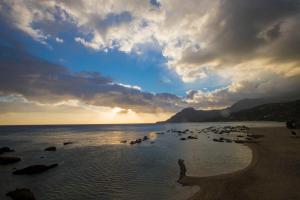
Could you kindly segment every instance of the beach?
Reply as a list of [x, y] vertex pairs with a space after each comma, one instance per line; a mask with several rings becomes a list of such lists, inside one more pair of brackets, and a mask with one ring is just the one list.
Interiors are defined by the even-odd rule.
[[188, 165], [187, 168], [187, 176], [180, 180], [180, 183], [184, 185], [198, 185], [201, 189], [189, 200], [211, 200], [216, 199], [229, 200], [238, 199], [236, 200], [257, 199], [281, 199], [300, 199], [299, 185], [300, 183], [300, 137], [293, 136], [287, 128], [281, 127], [272, 128], [251, 128], [249, 133], [262, 136], [257, 141], [257, 143], [251, 143], [245, 144], [251, 149], [253, 154], [251, 164], [246, 168], [233, 173], [221, 175], [205, 177], [194, 177], [188, 176]]

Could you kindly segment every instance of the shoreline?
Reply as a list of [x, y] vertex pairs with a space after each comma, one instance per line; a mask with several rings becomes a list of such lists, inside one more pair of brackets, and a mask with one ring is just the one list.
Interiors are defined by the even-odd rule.
[[199, 186], [201, 189], [188, 200], [211, 200], [216, 199], [229, 200], [236, 199], [236, 200], [245, 199], [300, 199], [300, 194], [298, 188], [300, 185], [300, 137], [293, 137], [288, 129], [284, 127], [270, 127], [266, 128], [251, 128], [250, 133], [257, 135], [261, 135], [264, 137], [257, 139], [258, 143], [245, 143], [252, 150], [252, 159], [249, 165], [245, 168], [232, 173], [213, 176], [199, 177], [186, 176], [178, 182], [184, 186]]

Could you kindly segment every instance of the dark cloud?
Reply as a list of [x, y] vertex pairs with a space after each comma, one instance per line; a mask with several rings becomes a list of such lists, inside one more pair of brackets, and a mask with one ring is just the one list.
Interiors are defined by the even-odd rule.
[[[186, 50], [181, 63], [190, 63], [201, 64], [218, 59], [222, 59], [223, 65], [227, 62], [236, 64], [244, 61], [261, 57], [281, 59], [285, 59], [287, 56], [300, 55], [300, 39], [299, 34], [300, 28], [299, 24], [300, 0], [255, 0], [251, 1], [245, 0], [225, 0], [219, 2], [215, 16], [210, 18], [208, 23], [205, 28], [209, 30], [207, 36], [208, 41], [207, 48], [194, 52], [189, 49]], [[266, 50], [262, 55], [261, 48]], [[299, 61], [300, 58], [293, 57]], [[293, 44], [292, 46], [286, 44]]]
[[96, 72], [83, 72], [75, 73], [64, 67], [34, 57], [23, 51], [8, 47], [0, 46], [0, 91], [2, 95], [19, 94], [23, 96], [27, 99], [44, 103], [53, 103], [73, 99], [79, 100], [87, 104], [99, 106], [118, 107], [143, 112], [170, 111], [176, 111], [184, 106], [183, 101], [175, 95], [165, 94], [153, 94], [139, 91], [140, 90], [114, 83], [112, 79], [103, 76]]

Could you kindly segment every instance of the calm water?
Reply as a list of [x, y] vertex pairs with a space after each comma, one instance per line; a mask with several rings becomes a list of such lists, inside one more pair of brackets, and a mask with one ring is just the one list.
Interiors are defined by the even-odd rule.
[[[218, 137], [214, 134], [200, 134], [196, 132], [192, 135], [198, 136], [198, 140], [181, 141], [176, 134], [168, 133], [159, 136], [155, 132], [165, 131], [169, 129], [185, 130], [183, 129], [198, 130], [211, 126], [246, 125], [251, 127], [274, 126], [280, 126], [284, 124], [271, 122], [257, 123], [253, 122], [245, 123], [195, 123], [152, 125], [96, 125], [74, 126], [20, 126], [0, 127], [0, 146], [9, 146], [17, 151], [6, 155], [22, 157], [22, 161], [16, 164], [5, 166], [0, 166], [0, 199], [8, 199], [3, 195], [8, 191], [13, 190], [17, 187], [27, 187], [33, 191], [37, 199], [48, 200], [72, 200], [87, 199], [91, 200], [106, 199], [152, 199], [175, 200], [186, 199], [197, 191], [197, 187], [183, 187], [176, 182], [179, 172], [177, 161], [180, 158], [184, 159], [188, 170], [188, 175], [203, 176], [232, 172], [247, 166], [251, 160], [251, 151], [245, 145], [230, 143], [214, 143], [211, 138]], [[34, 164], [50, 164], [59, 163], [58, 167], [41, 174], [30, 176], [18, 176], [10, 175], [14, 168], [20, 168]], [[136, 145], [120, 144], [120, 140], [134, 140], [146, 135], [152, 139]], [[58, 148], [56, 152], [46, 152], [42, 149], [53, 145]], [[75, 143], [63, 147], [62, 143], [70, 140]]]

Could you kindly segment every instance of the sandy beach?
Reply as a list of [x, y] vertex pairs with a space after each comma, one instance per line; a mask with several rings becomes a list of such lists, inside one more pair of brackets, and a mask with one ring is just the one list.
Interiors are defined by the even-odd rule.
[[[299, 189], [300, 181], [300, 137], [292, 136], [290, 132], [287, 128], [251, 128], [250, 133], [258, 135], [262, 135], [262, 137], [258, 139], [258, 143], [245, 144], [251, 148], [253, 155], [251, 164], [246, 168], [234, 173], [208, 177], [195, 177], [185, 176], [180, 182], [184, 185], [196, 185], [200, 186], [200, 190], [194, 196], [189, 199], [194, 200], [211, 200], [215, 199], [230, 200], [236, 199], [239, 200], [243, 199], [260, 200], [270, 199], [274, 200], [293, 199], [300, 199], [300, 193]], [[187, 176], [188, 174], [188, 165], [187, 167]]]

